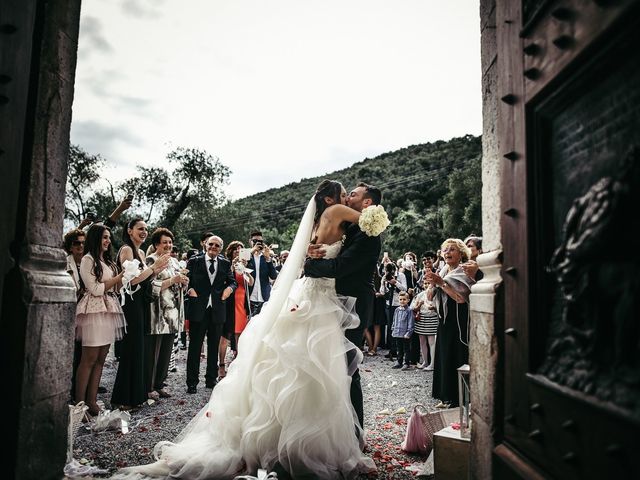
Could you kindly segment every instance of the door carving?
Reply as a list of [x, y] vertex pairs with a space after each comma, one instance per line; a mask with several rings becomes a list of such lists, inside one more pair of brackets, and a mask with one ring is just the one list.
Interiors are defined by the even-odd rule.
[[498, 121], [499, 143], [504, 156], [503, 181], [503, 224], [505, 311], [503, 409], [502, 437], [494, 451], [494, 472], [498, 478], [621, 478], [640, 477], [634, 449], [640, 430], [640, 263], [631, 231], [640, 224], [637, 203], [640, 192], [640, 55], [640, 1], [586, 0], [504, 2], [497, 2], [498, 82], [501, 104]]

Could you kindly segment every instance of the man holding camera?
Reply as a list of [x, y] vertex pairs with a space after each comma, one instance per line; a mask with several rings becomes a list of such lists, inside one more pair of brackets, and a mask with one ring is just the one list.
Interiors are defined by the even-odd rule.
[[264, 303], [269, 300], [271, 289], [271, 284], [270, 280], [275, 280], [277, 273], [275, 266], [271, 258], [273, 252], [265, 243], [261, 231], [255, 231], [250, 234], [251, 250], [251, 257], [248, 262], [246, 267], [254, 271], [254, 284], [249, 286], [249, 295], [251, 314], [252, 317], [259, 314]]

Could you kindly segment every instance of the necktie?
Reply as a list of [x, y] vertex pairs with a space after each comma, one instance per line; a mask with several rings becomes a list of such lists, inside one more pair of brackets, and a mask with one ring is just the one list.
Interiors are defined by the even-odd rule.
[[215, 266], [215, 262], [212, 258], [212, 260], [210, 260], [209, 271], [212, 275], [215, 275], [216, 268]]

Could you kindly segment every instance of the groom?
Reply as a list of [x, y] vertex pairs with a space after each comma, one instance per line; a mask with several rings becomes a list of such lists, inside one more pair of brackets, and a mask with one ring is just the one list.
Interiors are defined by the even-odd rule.
[[[305, 263], [304, 272], [307, 277], [327, 277], [336, 279], [337, 294], [356, 298], [356, 311], [360, 318], [360, 325], [356, 328], [345, 331], [345, 336], [358, 348], [362, 347], [364, 330], [370, 325], [373, 313], [374, 295], [373, 277], [381, 249], [381, 240], [379, 236], [371, 237], [362, 232], [357, 224], [347, 226], [345, 243], [336, 259], [323, 259], [324, 253], [321, 245], [310, 245], [308, 251], [309, 258]], [[382, 197], [380, 189], [364, 183], [359, 183], [350, 193], [347, 199], [347, 206], [361, 212], [367, 207], [380, 204]], [[357, 368], [352, 376], [350, 396], [360, 424], [364, 428], [363, 398], [359, 371]], [[353, 350], [347, 353], [347, 361], [351, 362], [357, 353]]]

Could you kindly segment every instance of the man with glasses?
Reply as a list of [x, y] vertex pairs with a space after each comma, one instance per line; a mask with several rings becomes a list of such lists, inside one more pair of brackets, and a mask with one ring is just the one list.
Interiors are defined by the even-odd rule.
[[259, 313], [264, 303], [269, 300], [271, 289], [271, 284], [270, 280], [275, 280], [278, 274], [271, 258], [273, 252], [265, 243], [261, 231], [255, 231], [250, 234], [251, 250], [252, 255], [247, 264], [247, 268], [254, 271], [254, 284], [249, 286], [251, 317], [253, 317]]
[[205, 335], [207, 335], [207, 366], [205, 375], [206, 387], [211, 388], [215, 387], [218, 368], [218, 347], [226, 317], [226, 301], [233, 293], [237, 286], [229, 261], [221, 255], [224, 243], [220, 237], [214, 235], [207, 238], [204, 243], [206, 250], [205, 255], [198, 255], [191, 258], [187, 265], [189, 281], [189, 289], [187, 293], [189, 298], [187, 315], [190, 323], [190, 338], [187, 357], [187, 393], [193, 394], [197, 392], [197, 385], [199, 381], [200, 355]]

